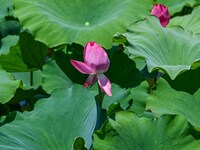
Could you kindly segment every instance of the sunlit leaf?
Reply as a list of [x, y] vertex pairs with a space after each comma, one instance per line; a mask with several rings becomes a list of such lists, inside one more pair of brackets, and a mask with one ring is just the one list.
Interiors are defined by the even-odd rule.
[[178, 25], [182, 26], [185, 30], [188, 30], [193, 32], [194, 33], [200, 33], [200, 15], [199, 17], [200, 11], [200, 6], [199, 6], [195, 8], [194, 8], [193, 12], [191, 14], [184, 16], [180, 16], [174, 17], [174, 18], [170, 20], [169, 26]]
[[38, 0], [33, 1], [21, 0], [14, 0], [15, 15], [18, 17], [23, 26], [24, 29], [28, 28], [38, 41], [42, 41], [50, 47], [54, 47], [66, 43], [70, 44], [74, 42], [79, 44], [84, 45], [89, 41], [95, 41], [102, 46], [107, 48], [111, 48], [112, 44], [112, 38], [115, 33], [120, 32], [124, 32], [129, 24], [149, 14], [152, 6], [152, 0], [144, 0], [143, 5], [138, 5], [140, 2], [140, 0], [123, 0], [125, 1], [117, 0], [110, 0], [109, 2], [105, 0], [95, 0], [92, 2], [89, 0], [78, 0], [75, 2], [72, 0], [62, 0], [58, 2], [55, 0], [42, 1]]
[[127, 46], [129, 53], [136, 57], [141, 57], [145, 58], [149, 72], [151, 72], [154, 70], [160, 69], [165, 72], [169, 75], [171, 79], [175, 79], [175, 77], [184, 71], [199, 66], [200, 64], [194, 63], [200, 60], [200, 37], [191, 33], [186, 31], [179, 27], [169, 28], [163, 28], [160, 24], [159, 20], [155, 17], [151, 16], [144, 20], [135, 23], [131, 25], [125, 35], [130, 45]]

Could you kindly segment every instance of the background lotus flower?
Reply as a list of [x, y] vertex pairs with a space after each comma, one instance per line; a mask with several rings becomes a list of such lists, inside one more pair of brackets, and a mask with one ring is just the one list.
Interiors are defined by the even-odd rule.
[[109, 67], [110, 63], [108, 56], [104, 49], [95, 42], [88, 42], [85, 47], [84, 50], [84, 62], [82, 62], [74, 60], [70, 60], [71, 64], [80, 72], [84, 74], [90, 74], [86, 81], [85, 80], [84, 87], [92, 86], [98, 79], [98, 83], [100, 87], [107, 95], [112, 96], [111, 88], [111, 84], [109, 80], [103, 73], [106, 72]]
[[151, 14], [154, 15], [159, 18], [161, 25], [164, 27], [169, 23], [170, 19], [170, 15], [168, 9], [169, 8], [161, 4], [155, 4], [152, 9]]

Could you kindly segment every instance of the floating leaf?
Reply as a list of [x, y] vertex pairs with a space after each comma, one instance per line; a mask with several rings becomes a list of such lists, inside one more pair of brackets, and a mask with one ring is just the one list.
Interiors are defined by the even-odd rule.
[[98, 0], [94, 0], [91, 4], [91, 0], [78, 0], [75, 2], [72, 0], [62, 0], [58, 2], [55, 0], [42, 1], [38, 0], [33, 1], [21, 0], [14, 0], [15, 15], [18, 17], [23, 26], [24, 29], [28, 28], [37, 40], [41, 41], [46, 44], [50, 47], [54, 47], [63, 44], [70, 44], [74, 42], [79, 44], [84, 45], [89, 41], [95, 41], [102, 46], [107, 48], [111, 48], [112, 44], [112, 38], [115, 33], [120, 32], [124, 32], [129, 24], [149, 14], [152, 4], [152, 0], [144, 0], [143, 5], [138, 5], [140, 2], [140, 0], [124, 0], [123, 2], [120, 0], [110, 0], [109, 3], [105, 0], [100, 1]]

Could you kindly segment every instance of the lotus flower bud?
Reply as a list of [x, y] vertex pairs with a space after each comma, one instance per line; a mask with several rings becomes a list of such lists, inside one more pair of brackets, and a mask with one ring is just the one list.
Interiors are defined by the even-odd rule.
[[170, 15], [168, 9], [169, 8], [161, 4], [155, 4], [152, 9], [151, 14], [159, 18], [161, 25], [164, 27], [169, 23], [170, 19]]

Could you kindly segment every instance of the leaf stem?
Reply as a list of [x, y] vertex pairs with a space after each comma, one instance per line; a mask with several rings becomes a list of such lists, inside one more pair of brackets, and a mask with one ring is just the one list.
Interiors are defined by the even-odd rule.
[[107, 118], [107, 112], [106, 110], [102, 108], [103, 99], [105, 95], [104, 91], [103, 93], [100, 87], [99, 86], [98, 84], [98, 95], [96, 97], [97, 114], [97, 121], [96, 125], [95, 130], [98, 130]]

